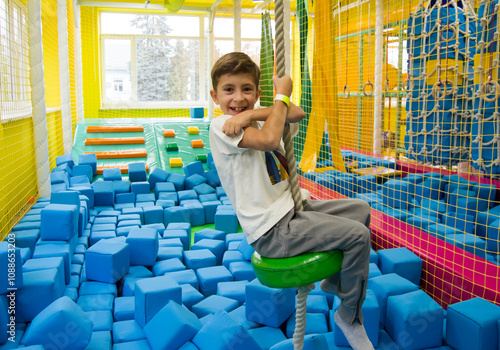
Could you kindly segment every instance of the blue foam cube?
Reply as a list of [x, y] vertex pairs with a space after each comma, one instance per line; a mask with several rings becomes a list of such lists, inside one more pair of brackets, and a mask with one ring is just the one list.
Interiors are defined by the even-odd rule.
[[231, 250], [228, 250], [224, 252], [224, 253], [222, 261], [222, 265], [228, 268], [230, 263], [238, 261], [247, 261], [243, 255], [239, 251], [235, 250], [229, 251]]
[[[140, 340], [145, 339], [145, 335], [142, 327], [134, 320], [127, 320], [123, 321], [114, 322], [112, 327], [113, 343], [115, 344], [114, 349], [118, 347], [115, 345], [122, 343], [126, 343]], [[137, 347], [133, 347], [133, 349], [138, 349]]]
[[115, 194], [113, 186], [113, 182], [103, 181], [96, 181], [91, 185], [94, 190], [94, 206], [113, 206], [114, 204]]
[[196, 232], [194, 238], [194, 243], [196, 243], [201, 240], [206, 239], [225, 240], [226, 233], [224, 231], [212, 229], [210, 228], [206, 228]]
[[128, 273], [130, 266], [130, 249], [127, 243], [108, 240], [101, 240], [85, 251], [85, 264], [86, 276], [89, 280], [93, 280], [108, 283], [115, 283]]
[[159, 206], [153, 206], [149, 207], [145, 207], [143, 208], [144, 214], [144, 224], [164, 223], [163, 216], [164, 218], [163, 208]]
[[[9, 293], [15, 293], [16, 307], [16, 322], [30, 322], [45, 308], [57, 299], [63, 296], [64, 292], [64, 285], [60, 285], [61, 279], [57, 268], [44, 269], [42, 274], [40, 271], [32, 271], [23, 273], [23, 287], [14, 292]], [[10, 296], [8, 291], [7, 296]]]
[[204, 297], [197, 289], [190, 284], [183, 284], [181, 285], [182, 291], [182, 304], [191, 310], [192, 306], [205, 298]]
[[150, 184], [150, 191], [154, 191], [156, 187], [156, 183], [166, 183], [167, 180], [170, 175], [170, 173], [161, 168], [156, 167], [153, 170], [149, 175], [148, 181]]
[[368, 288], [372, 290], [375, 294], [380, 308], [380, 324], [384, 327], [386, 323], [387, 307], [387, 300], [390, 296], [403, 294], [418, 290], [418, 286], [400, 275], [394, 273], [391, 273], [375, 277], [368, 280]]
[[202, 175], [203, 175], [204, 171], [203, 164], [201, 161], [194, 161], [184, 166], [183, 169], [186, 176], [187, 177], [188, 177], [195, 174]]
[[[12, 246], [7, 242], [5, 241], [0, 243], [0, 294], [4, 294], [8, 292], [11, 288], [21, 288], [23, 285], [23, 278], [21, 258], [21, 250]], [[14, 251], [10, 250], [14, 248]], [[15, 240], [11, 242], [15, 242]]]
[[96, 175], [97, 171], [97, 157], [95, 153], [90, 153], [86, 154], [80, 154], [78, 160], [78, 165], [90, 165], [92, 169], [93, 173], [93, 175]]
[[164, 223], [166, 227], [169, 223], [179, 222], [191, 223], [190, 213], [189, 209], [183, 207], [177, 206], [173, 206], [175, 207], [165, 208], [164, 211]]
[[[153, 349], [176, 349], [180, 347], [186, 342], [192, 339], [195, 334], [203, 327], [197, 316], [185, 307], [171, 300], [160, 310], [156, 314], [144, 327], [144, 332]], [[167, 322], [169, 327], [164, 327]]]
[[256, 276], [251, 263], [247, 261], [236, 261], [230, 263], [228, 268], [231, 273], [233, 276], [235, 281], [241, 281], [246, 280], [250, 281], [256, 278]]
[[152, 266], [155, 264], [158, 252], [159, 245], [158, 240], [158, 234], [156, 230], [151, 228], [138, 228], [130, 230], [126, 240], [130, 247], [130, 265], [137, 265]]
[[178, 271], [187, 269], [186, 268], [186, 266], [182, 263], [180, 259], [176, 258], [171, 258], [173, 259], [168, 259], [159, 261], [155, 263], [152, 269], [153, 275], [156, 276], [160, 276], [165, 274], [168, 272]]
[[114, 299], [115, 299], [114, 295], [108, 294], [90, 294], [88, 295], [80, 295], [77, 300], [77, 304], [85, 311], [97, 311], [104, 310], [111, 311], [113, 307]]
[[196, 274], [194, 270], [188, 269], [183, 269], [185, 270], [181, 270], [166, 272], [165, 275], [170, 277], [172, 278], [181, 285], [181, 286], [185, 284], [189, 284], [198, 290], [199, 286], [198, 279]]
[[215, 229], [223, 231], [227, 233], [236, 233], [238, 229], [238, 220], [234, 210], [218, 210], [215, 215], [214, 218], [215, 225]]
[[399, 295], [389, 296], [387, 303], [387, 316], [386, 327], [387, 331], [401, 348], [407, 350], [413, 350], [437, 347], [442, 344], [444, 311], [428, 294], [420, 290]]
[[136, 281], [135, 290], [135, 319], [141, 327], [144, 327], [154, 316], [161, 309], [171, 300], [179, 304], [182, 302], [182, 294], [180, 285], [169, 276], [159, 276], [157, 277], [147, 278]]
[[147, 181], [147, 177], [146, 166], [144, 162], [136, 162], [135, 163], [131, 163], [128, 165], [128, 169], [129, 181], [134, 182]]
[[105, 181], [121, 181], [122, 179], [121, 170], [118, 168], [104, 168], [102, 174], [104, 182]]
[[[30, 259], [22, 265], [22, 271], [25, 272], [37, 271], [51, 269], [56, 268], [58, 271], [58, 275], [60, 280], [57, 283], [63, 288], [65, 284], [70, 282], [70, 277], [68, 274], [68, 281], [65, 280], [64, 261], [63, 257], [50, 257], [44, 258]], [[19, 275], [22, 276], [22, 274]]]
[[[325, 315], [321, 313], [306, 313], [306, 327], [305, 334], [325, 333], [328, 331], [328, 327]], [[296, 315], [295, 313], [286, 321], [286, 336], [291, 339], [295, 330], [296, 324]]]
[[216, 257], [213, 252], [208, 249], [202, 249], [198, 250], [191, 250], [183, 252], [184, 256], [184, 262], [187, 268], [191, 269], [195, 271], [200, 268], [211, 267], [216, 265]]
[[223, 310], [229, 312], [237, 308], [240, 304], [236, 300], [218, 295], [210, 295], [196, 304], [192, 306], [192, 310], [199, 319], [209, 314], [215, 314], [219, 310]]
[[470, 299], [447, 306], [446, 338], [447, 342], [452, 348], [460, 350], [464, 349], [475, 350], [498, 350], [498, 329], [497, 322], [500, 317], [500, 307], [484, 299], [476, 297], [477, 298]]
[[82, 175], [86, 176], [90, 184], [93, 180], [93, 170], [91, 166], [87, 164], [74, 165], [72, 175], [75, 176], [82, 176]]
[[135, 298], [132, 296], [125, 297], [119, 297], [114, 299], [113, 317], [117, 321], [130, 320], [134, 319], [135, 305]]
[[196, 270], [196, 273], [199, 281], [200, 291], [203, 295], [208, 296], [216, 294], [217, 288], [217, 284], [220, 282], [233, 281], [233, 277], [229, 270], [223, 266], [215, 266], [211, 267], [200, 268]]
[[208, 320], [193, 338], [192, 341], [199, 350], [227, 349], [238, 347], [239, 350], [259, 349], [260, 348], [256, 341], [249, 335], [247, 330], [243, 326], [232, 319], [225, 310], [219, 310]]
[[46, 349], [52, 348], [63, 349], [84, 349], [90, 342], [92, 334], [92, 322], [84, 312], [71, 300], [67, 297], [61, 297], [53, 302], [44, 309], [33, 319], [22, 338], [21, 343], [27, 346], [41, 344]]
[[188, 209], [189, 211], [190, 221], [192, 226], [202, 226], [206, 224], [205, 217], [205, 211], [203, 206], [198, 200], [187, 203], [182, 203], [183, 207]]
[[204, 108], [202, 107], [191, 107], [190, 110], [190, 117], [193, 118], [204, 118]]
[[58, 244], [62, 242], [53, 241], [55, 242], [52, 244], [37, 244], [33, 253], [32, 258], [41, 258], [58, 257], [62, 257], [64, 262], [64, 269], [65, 279], [66, 283], [69, 283], [71, 274], [71, 249], [69, 244]]
[[422, 259], [405, 247], [400, 248], [386, 249], [382, 249], [378, 251], [378, 265], [382, 274], [395, 273], [407, 279], [416, 285], [420, 285], [420, 281], [422, 268]]
[[245, 301], [245, 292], [248, 281], [231, 281], [229, 282], [219, 282], [217, 286], [217, 295], [229, 298], [238, 301], [239, 305], [243, 305]]
[[168, 229], [168, 228], [164, 230], [163, 235], [163, 239], [166, 240], [164, 239], [178, 238], [182, 242], [182, 246], [184, 250], [188, 250], [189, 248], [189, 238], [188, 233], [186, 230], [178, 229]]
[[272, 327], [278, 327], [284, 323], [295, 311], [295, 290], [291, 288], [283, 289], [270, 288], [261, 284], [256, 278], [246, 286], [246, 315], [248, 320], [264, 325]]
[[78, 234], [79, 209], [76, 205], [58, 204], [50, 204], [41, 210], [41, 216], [40, 235], [43, 240], [69, 241], [74, 236]]
[[86, 348], [84, 349], [87, 350], [111, 350], [112, 346], [112, 339], [111, 332], [109, 331], [94, 331], [96, 332], [92, 332], [92, 334], [90, 342]]
[[172, 173], [169, 177], [168, 182], [170, 182], [174, 184], [175, 188], [176, 191], [180, 191], [185, 189], [185, 180], [186, 176], [182, 174], [174, 173]]
[[222, 259], [225, 249], [225, 241], [223, 240], [207, 239], [203, 239], [191, 245], [191, 250], [198, 250], [207, 249], [209, 250], [215, 255], [216, 259], [216, 265], [221, 265], [222, 261]]

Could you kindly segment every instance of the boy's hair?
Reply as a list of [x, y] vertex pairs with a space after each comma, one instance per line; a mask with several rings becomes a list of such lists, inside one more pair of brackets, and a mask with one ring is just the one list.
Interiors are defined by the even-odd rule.
[[216, 62], [212, 68], [211, 73], [212, 85], [214, 90], [216, 90], [219, 82], [220, 77], [225, 74], [236, 74], [247, 73], [251, 75], [254, 79], [256, 87], [257, 89], [259, 86], [259, 82], [261, 73], [260, 69], [250, 57], [244, 53], [240, 52], [231, 52], [220, 57]]

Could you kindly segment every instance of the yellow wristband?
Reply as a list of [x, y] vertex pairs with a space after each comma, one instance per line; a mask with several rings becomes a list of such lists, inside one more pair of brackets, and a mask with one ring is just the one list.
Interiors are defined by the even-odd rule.
[[284, 102], [287, 106], [288, 107], [289, 107], [290, 101], [289, 97], [285, 95], [281, 94], [276, 94], [274, 100], [279, 100]]

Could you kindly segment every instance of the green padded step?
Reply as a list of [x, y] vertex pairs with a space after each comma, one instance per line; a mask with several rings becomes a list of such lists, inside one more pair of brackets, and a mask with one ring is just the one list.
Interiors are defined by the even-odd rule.
[[319, 281], [336, 273], [341, 270], [343, 254], [339, 249], [327, 252], [308, 253], [293, 257], [287, 258], [277, 258], [275, 259], [263, 257], [255, 251], [251, 258], [252, 265], [257, 278], [263, 285], [274, 288], [287, 288], [298, 287]]

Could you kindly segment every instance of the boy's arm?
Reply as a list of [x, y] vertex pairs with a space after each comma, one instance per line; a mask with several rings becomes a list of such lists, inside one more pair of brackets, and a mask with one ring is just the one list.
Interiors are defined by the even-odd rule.
[[[285, 123], [287, 121], [288, 107], [283, 101], [276, 101], [272, 108], [268, 109], [270, 111], [263, 125], [261, 129], [258, 129], [250, 126], [246, 127], [242, 138], [239, 144], [239, 147], [248, 148], [264, 151], [270, 151], [278, 148], [282, 137]], [[293, 87], [291, 78], [286, 74], [284, 77], [280, 78], [274, 75], [273, 80], [277, 93], [287, 96], [291, 95]]]
[[[254, 109], [243, 112], [228, 119], [223, 126], [222, 131], [228, 136], [233, 137], [239, 135], [242, 130], [243, 129], [251, 125], [252, 121], [266, 121], [269, 116], [272, 112], [274, 105], [273, 106], [264, 108]], [[301, 121], [305, 117], [305, 113], [302, 108], [290, 102], [290, 106], [288, 109], [286, 117], [286, 122], [291, 123], [295, 123]]]

